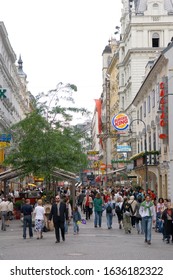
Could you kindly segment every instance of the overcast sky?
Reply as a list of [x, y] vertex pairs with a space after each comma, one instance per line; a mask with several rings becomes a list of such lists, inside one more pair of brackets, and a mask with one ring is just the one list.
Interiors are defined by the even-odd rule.
[[10, 42], [17, 56], [21, 54], [23, 62], [23, 71], [27, 74], [28, 88], [34, 95], [42, 91], [46, 92], [50, 89], [55, 88], [60, 81], [66, 83], [73, 83], [78, 87], [77, 98], [77, 106], [85, 107], [93, 112], [94, 108], [94, 99], [99, 98], [102, 90], [102, 52], [107, 44], [110, 37], [114, 36], [115, 26], [120, 24], [121, 6], [121, 0], [20, 0], [1, 0], [1, 15], [0, 20], [4, 22], [7, 30]]

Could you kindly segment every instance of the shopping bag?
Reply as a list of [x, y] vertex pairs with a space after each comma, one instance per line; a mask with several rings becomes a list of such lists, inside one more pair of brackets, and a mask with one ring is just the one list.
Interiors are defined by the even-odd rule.
[[84, 219], [82, 219], [81, 222], [82, 224], [86, 224], [86, 220]]

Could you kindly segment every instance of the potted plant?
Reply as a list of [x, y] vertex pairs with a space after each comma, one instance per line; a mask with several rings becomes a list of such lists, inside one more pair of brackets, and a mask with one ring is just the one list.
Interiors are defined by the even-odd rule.
[[14, 205], [14, 215], [16, 219], [20, 219], [21, 213], [21, 207], [23, 203], [23, 201], [21, 200], [19, 200], [15, 202]]

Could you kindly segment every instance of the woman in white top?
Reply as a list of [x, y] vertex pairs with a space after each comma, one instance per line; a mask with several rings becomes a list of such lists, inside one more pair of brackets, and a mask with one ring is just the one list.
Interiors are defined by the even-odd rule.
[[42, 200], [40, 199], [36, 202], [39, 204], [35, 207], [34, 211], [35, 221], [35, 230], [37, 233], [37, 239], [39, 239], [43, 238], [42, 231], [44, 225], [45, 211], [44, 207], [42, 205]]

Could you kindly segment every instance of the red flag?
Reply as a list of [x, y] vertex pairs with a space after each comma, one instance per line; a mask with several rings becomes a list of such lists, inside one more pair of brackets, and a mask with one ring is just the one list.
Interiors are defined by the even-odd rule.
[[[102, 127], [101, 114], [101, 108], [102, 102], [101, 104], [101, 99], [95, 99], [96, 106], [96, 110], [98, 114], [98, 131], [100, 135], [102, 131]], [[102, 138], [100, 138], [100, 143], [103, 148]]]

